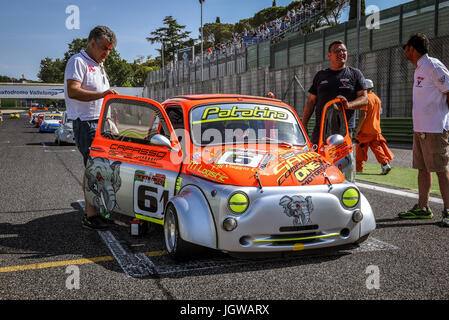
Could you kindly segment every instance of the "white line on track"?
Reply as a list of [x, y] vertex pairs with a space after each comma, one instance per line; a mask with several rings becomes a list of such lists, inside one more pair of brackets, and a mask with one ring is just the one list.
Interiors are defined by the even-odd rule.
[[[97, 232], [114, 257], [117, 262], [127, 276], [135, 278], [142, 278], [150, 276], [154, 274], [154, 265], [147, 255], [143, 253], [132, 253], [127, 251], [114, 236], [110, 231], [98, 231]], [[78, 200], [79, 205], [84, 209], [85, 205], [83, 200]]]
[[55, 150], [48, 150], [47, 148], [47, 144], [46, 146], [45, 142], [43, 142], [41, 143], [44, 149], [44, 152], [51, 153], [61, 153], [70, 152], [74, 152], [77, 150], [73, 149], [69, 149]]
[[[385, 187], [381, 186], [373, 185], [357, 182], [356, 181], [356, 185], [362, 188], [370, 189], [371, 190], [383, 192], [411, 198], [418, 199], [418, 194], [390, 188]], [[429, 197], [429, 201], [441, 204], [443, 204], [443, 200], [439, 198], [431, 197]]]

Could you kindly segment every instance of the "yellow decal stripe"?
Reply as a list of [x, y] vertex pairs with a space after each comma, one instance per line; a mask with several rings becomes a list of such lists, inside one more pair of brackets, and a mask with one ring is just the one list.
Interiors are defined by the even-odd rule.
[[308, 240], [315, 239], [326, 238], [338, 236], [341, 234], [339, 233], [331, 233], [333, 234], [321, 235], [317, 236], [313, 236], [298, 238], [277, 239], [266, 239], [254, 240], [254, 242], [276, 242], [295, 241]]
[[223, 121], [244, 120], [270, 120], [284, 122], [292, 122], [290, 119], [290, 121], [282, 119], [265, 118], [261, 117], [233, 117], [231, 118], [222, 118], [203, 120], [193, 121], [192, 124], [206, 123], [210, 122]]
[[152, 218], [145, 216], [137, 214], [135, 214], [135, 216], [137, 219], [141, 219], [142, 220], [147, 221], [158, 224], [163, 225], [164, 225], [164, 220], [162, 219], [163, 220]]

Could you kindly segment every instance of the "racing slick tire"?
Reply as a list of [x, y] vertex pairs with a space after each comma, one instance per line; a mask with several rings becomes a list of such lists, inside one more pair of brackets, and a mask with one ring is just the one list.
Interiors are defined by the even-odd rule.
[[181, 261], [186, 260], [195, 256], [199, 251], [199, 247], [191, 243], [187, 242], [182, 239], [180, 235], [178, 219], [176, 210], [173, 205], [168, 205], [164, 217], [164, 240], [166, 249], [171, 257], [175, 260]]

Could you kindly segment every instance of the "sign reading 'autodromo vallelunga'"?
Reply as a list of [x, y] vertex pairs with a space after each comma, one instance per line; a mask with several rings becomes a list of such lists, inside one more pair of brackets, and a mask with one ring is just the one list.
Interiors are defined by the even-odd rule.
[[[30, 84], [20, 85], [0, 84], [0, 98], [32, 99], [64, 99], [64, 85], [42, 85]], [[122, 95], [136, 96], [141, 97], [143, 94], [143, 87], [112, 87], [115, 89]]]
[[0, 98], [12, 98], [49, 99], [64, 99], [64, 90], [63, 86], [18, 86], [0, 85]]

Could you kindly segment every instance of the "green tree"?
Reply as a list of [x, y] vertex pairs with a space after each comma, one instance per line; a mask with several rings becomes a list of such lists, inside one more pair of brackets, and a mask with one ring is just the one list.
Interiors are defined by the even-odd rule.
[[131, 65], [133, 72], [131, 83], [132, 87], [143, 87], [148, 73], [156, 70], [160, 68], [161, 62], [161, 57], [156, 57], [155, 59], [151, 59], [151, 56], [148, 56], [145, 61], [145, 57], [141, 56], [139, 58], [134, 60], [134, 61]]
[[264, 24], [264, 23], [269, 22], [281, 17], [285, 16], [287, 13], [287, 11], [285, 7], [281, 7], [271, 6], [273, 7], [266, 8], [256, 13], [250, 21], [250, 23], [253, 27], [257, 27]]
[[328, 25], [336, 25], [341, 17], [341, 15], [346, 7], [349, 5], [349, 0], [327, 0], [326, 8], [326, 12], [323, 18], [325, 20], [325, 24]]
[[4, 75], [0, 75], [0, 82], [18, 82], [18, 79], [14, 78], [10, 78], [10, 77]]
[[[171, 16], [166, 16], [163, 21], [164, 27], [159, 28], [149, 34], [152, 36], [145, 38], [153, 44], [156, 43], [164, 44], [164, 61], [173, 61], [175, 54], [178, 50], [187, 46], [186, 43], [192, 43], [194, 39], [188, 38], [191, 32], [183, 30], [187, 27], [185, 25], [181, 25]], [[162, 49], [157, 49], [161, 54], [162, 56]]]
[[223, 43], [232, 38], [234, 31], [234, 26], [233, 24], [211, 23], [206, 23], [203, 27], [203, 33], [205, 41], [209, 41], [215, 43], [215, 44], [222, 43]]
[[86, 38], [74, 38], [68, 45], [68, 49], [64, 54], [64, 68], [71, 56], [72, 56], [87, 48], [88, 43], [88, 39]]
[[[68, 45], [68, 49], [64, 54], [64, 58], [53, 60], [47, 57], [41, 61], [40, 69], [38, 76], [43, 82], [50, 83], [62, 83], [64, 79], [64, 74], [66, 65], [71, 56], [78, 53], [82, 50], [86, 48], [88, 43], [87, 38], [75, 38]], [[104, 64], [111, 86], [131, 86], [133, 82], [133, 68], [126, 60], [122, 59], [116, 49], [112, 49]]]
[[64, 70], [63, 66], [64, 64], [63, 60], [57, 58], [57, 59], [53, 60], [47, 57], [42, 59], [40, 63], [40, 70], [37, 75], [40, 80], [45, 83], [62, 83], [64, 80]]
[[[357, 0], [350, 0], [350, 5], [349, 20], [352, 20], [357, 18]], [[365, 16], [365, 0], [360, 0], [361, 2], [361, 16]]]
[[110, 53], [104, 64], [105, 69], [109, 77], [109, 81], [111, 86], [128, 87], [132, 86], [133, 70], [130, 64], [125, 60], [121, 58], [119, 53], [114, 49], [110, 51]]

